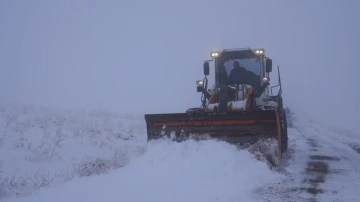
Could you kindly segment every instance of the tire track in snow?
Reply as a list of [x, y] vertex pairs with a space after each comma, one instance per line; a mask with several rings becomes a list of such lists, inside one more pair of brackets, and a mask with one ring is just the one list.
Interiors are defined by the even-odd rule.
[[[309, 155], [309, 159], [307, 163], [307, 167], [305, 169], [305, 174], [303, 182], [305, 183], [305, 186], [299, 188], [300, 191], [310, 194], [309, 201], [313, 201], [313, 202], [317, 201], [318, 195], [323, 193], [328, 190], [321, 189], [321, 184], [325, 183], [327, 179], [327, 175], [330, 173], [339, 173], [330, 166], [328, 161], [340, 161], [340, 158], [334, 156], [330, 156], [322, 154], [313, 154]], [[307, 138], [308, 144], [314, 149], [311, 151], [317, 151], [321, 150], [320, 146], [313, 138]], [[336, 193], [336, 191], [332, 191], [332, 193]]]
[[[353, 187], [350, 182], [354, 180], [352, 177], [354, 174], [358, 175], [360, 166], [357, 154], [352, 151], [349, 146], [338, 141], [338, 138], [334, 138], [334, 136], [329, 136], [327, 131], [323, 128], [310, 124], [298, 129], [301, 135], [306, 138], [306, 140], [310, 148], [306, 155], [308, 159], [306, 166], [303, 173], [304, 177], [302, 182], [303, 186], [298, 189], [303, 198], [313, 202], [320, 201], [331, 201], [344, 200], [347, 196], [340, 194], [343, 191], [342, 188], [347, 187]], [[354, 196], [349, 195], [347, 200], [352, 200]], [[360, 179], [353, 182], [360, 184]]]
[[339, 141], [337, 137], [328, 136], [326, 131], [323, 128], [315, 127], [309, 123], [297, 128], [289, 128], [289, 146], [288, 155], [283, 164], [285, 173], [289, 177], [282, 181], [266, 185], [258, 189], [258, 195], [263, 195], [261, 198], [265, 201], [310, 201], [314, 202], [327, 201], [351, 201], [355, 200], [358, 196], [356, 188], [360, 186], [360, 165], [358, 143], [351, 145], [344, 143], [344, 141]]

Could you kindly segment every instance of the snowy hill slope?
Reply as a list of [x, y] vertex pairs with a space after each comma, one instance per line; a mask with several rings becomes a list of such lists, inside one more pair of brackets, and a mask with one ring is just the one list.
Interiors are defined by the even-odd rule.
[[97, 112], [71, 111], [35, 108], [27, 106], [0, 107], [0, 161], [1, 165], [0, 186], [0, 197], [17, 196], [24, 196], [38, 189], [49, 185], [67, 181], [75, 177], [85, 176], [102, 173], [112, 169], [124, 166], [128, 162], [130, 157], [138, 155], [145, 151], [146, 142], [143, 121], [137, 118], [112, 114], [103, 112]]
[[[289, 128], [289, 152], [284, 156], [282, 173], [273, 171], [266, 162], [260, 161], [250, 152], [225, 143], [212, 140], [196, 142], [191, 140], [181, 143], [172, 142], [168, 140], [157, 140], [146, 145], [145, 126], [141, 117], [124, 117], [103, 113], [92, 113], [43, 110], [17, 107], [1, 109], [2, 124], [1, 133], [2, 134], [1, 157], [3, 161], [2, 185], [1, 190], [5, 201], [68, 201], [149, 201], [229, 201], [355, 201], [360, 199], [355, 189], [360, 186], [360, 139], [354, 134], [340, 133], [299, 115], [294, 115], [294, 128]], [[15, 195], [30, 193], [35, 195], [20, 198]], [[11, 181], [15, 168], [19, 170], [16, 174], [15, 183]], [[27, 173], [30, 178], [22, 178]], [[35, 175], [40, 168], [40, 175]], [[49, 180], [47, 176], [48, 170], [50, 174]], [[57, 174], [53, 181], [51, 177]], [[10, 181], [6, 181], [6, 176]]]

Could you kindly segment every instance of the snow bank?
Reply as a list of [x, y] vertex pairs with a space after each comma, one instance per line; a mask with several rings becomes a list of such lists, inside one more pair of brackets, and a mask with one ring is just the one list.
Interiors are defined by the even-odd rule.
[[43, 189], [38, 196], [29, 197], [19, 201], [45, 201], [51, 198], [53, 202], [60, 201], [85, 201], [89, 202], [96, 201], [125, 201], [129, 202], [136, 201], [170, 201], [174, 202], [193, 201], [199, 202], [204, 201], [210, 202], [213, 201], [252, 201], [252, 190], [256, 187], [264, 183], [279, 179], [280, 175], [275, 174], [271, 172], [265, 163], [260, 161], [255, 160], [253, 156], [244, 150], [239, 150], [235, 147], [225, 143], [212, 140], [198, 142], [191, 140], [182, 143], [178, 143], [167, 140], [160, 140], [149, 143], [147, 151], [141, 157], [133, 159], [131, 163], [124, 167], [102, 176], [96, 176], [74, 180], [66, 184], [60, 185], [57, 189], [49, 188]]
[[111, 113], [99, 112], [70, 111], [38, 108], [27, 106], [0, 107], [0, 176], [0, 197], [23, 196], [30, 194], [35, 190], [58, 183], [64, 182], [77, 177], [94, 175], [104, 173], [112, 169], [121, 167], [127, 164], [131, 156], [139, 155], [145, 150], [146, 142], [146, 137], [142, 120], [126, 116], [119, 116]]

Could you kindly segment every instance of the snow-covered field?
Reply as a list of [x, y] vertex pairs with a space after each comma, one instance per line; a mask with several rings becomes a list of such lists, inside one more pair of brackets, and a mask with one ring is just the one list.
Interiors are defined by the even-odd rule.
[[0, 107], [0, 156], [1, 164], [0, 191], [3, 201], [118, 201], [157, 201], [161, 202], [170, 201], [224, 201], [228, 202], [245, 201], [315, 201], [359, 201], [360, 197], [356, 191], [360, 184], [360, 137], [354, 134], [334, 130], [295, 113], [294, 118], [294, 128], [289, 128], [289, 151], [284, 157], [281, 172], [274, 171], [266, 162], [257, 160], [254, 154], [223, 142], [209, 140], [196, 142], [191, 140], [179, 143], [168, 140], [160, 140], [146, 143], [146, 132], [143, 117], [128, 116], [101, 112], [70, 111], [38, 108], [26, 106]]
[[12, 196], [23, 196], [41, 188], [67, 181], [74, 178], [98, 174], [126, 165], [129, 161], [130, 156], [136, 156], [141, 154], [145, 151], [146, 143], [146, 137], [144, 129], [144, 122], [139, 118], [125, 115], [121, 116], [105, 112], [96, 112], [72, 111], [36, 108], [29, 106], [0, 107], [0, 161], [1, 165], [0, 188], [0, 197], [5, 198]]

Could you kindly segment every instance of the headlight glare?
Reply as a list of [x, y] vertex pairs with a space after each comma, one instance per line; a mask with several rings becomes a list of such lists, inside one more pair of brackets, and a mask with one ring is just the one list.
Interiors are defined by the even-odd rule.
[[196, 84], [199, 86], [203, 86], [204, 82], [203, 80], [199, 80], [195, 82], [197, 83]]

